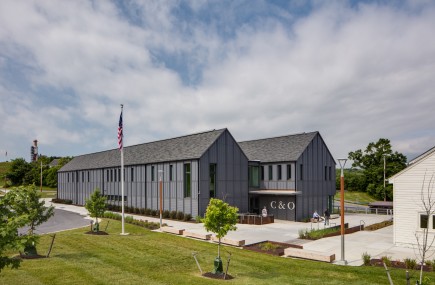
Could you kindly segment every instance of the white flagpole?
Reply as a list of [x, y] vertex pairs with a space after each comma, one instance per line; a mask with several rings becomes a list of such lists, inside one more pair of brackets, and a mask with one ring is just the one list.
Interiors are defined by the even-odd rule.
[[[121, 159], [121, 193], [122, 213], [122, 235], [125, 235], [125, 226], [124, 207], [124, 164], [123, 145], [124, 145], [123, 136], [124, 131], [123, 130], [124, 123], [122, 120], [122, 136]], [[121, 104], [121, 114], [123, 114], [123, 104]]]

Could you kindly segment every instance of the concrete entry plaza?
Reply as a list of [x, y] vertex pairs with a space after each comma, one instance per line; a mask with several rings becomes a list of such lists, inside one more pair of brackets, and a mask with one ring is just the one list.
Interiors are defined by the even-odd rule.
[[[237, 224], [237, 230], [228, 233], [227, 238], [237, 240], [245, 240], [246, 244], [250, 244], [268, 240], [273, 241], [303, 244], [304, 249], [322, 252], [329, 254], [335, 254], [336, 261], [341, 260], [341, 236], [320, 239], [315, 241], [303, 240], [298, 240], [298, 234], [299, 230], [324, 227], [323, 223], [315, 224], [279, 220], [275, 220], [275, 223], [263, 225], [257, 225]], [[393, 260], [402, 260], [405, 258], [411, 258], [416, 259], [415, 251], [411, 248], [407, 248], [394, 246], [393, 241], [393, 225], [376, 231], [362, 231], [345, 235], [345, 260], [352, 266], [359, 266], [363, 264], [362, 255], [365, 251], [373, 258], [379, 258], [383, 256], [389, 256]], [[392, 216], [368, 214], [345, 214], [345, 222], [349, 223], [349, 227], [358, 226], [363, 222], [366, 226], [386, 220], [391, 219]], [[190, 223], [163, 219], [163, 222], [177, 229], [184, 229], [190, 232], [207, 234], [202, 224]], [[84, 207], [60, 204], [53, 204], [56, 208], [77, 213], [86, 216], [88, 213]], [[126, 214], [137, 219], [159, 222], [159, 218], [139, 216], [138, 215]], [[331, 224], [340, 225], [340, 218], [330, 220]], [[47, 203], [52, 204], [47, 201], [52, 199], [46, 199]]]

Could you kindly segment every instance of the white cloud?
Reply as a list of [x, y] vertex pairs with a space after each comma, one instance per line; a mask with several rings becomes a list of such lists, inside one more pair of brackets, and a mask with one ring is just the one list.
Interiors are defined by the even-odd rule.
[[[215, 3], [212, 7], [222, 13], [222, 18], [200, 16], [210, 3], [190, 2], [192, 17], [188, 18], [180, 11], [178, 2], [145, 1], [127, 2], [121, 10], [110, 2], [70, 1], [59, 2], [45, 1], [26, 2], [2, 1], [0, 5], [0, 73], [8, 73], [8, 62], [16, 63], [24, 86], [31, 86], [30, 90], [13, 89], [10, 82], [0, 81], [0, 118], [8, 121], [1, 131], [16, 140], [24, 138], [30, 142], [36, 137], [63, 155], [77, 154], [116, 147], [116, 129], [120, 102], [125, 104], [126, 144], [133, 144], [215, 128], [228, 127], [236, 139], [243, 140], [307, 131], [320, 130], [335, 158], [345, 156], [348, 152], [365, 146], [381, 137], [389, 138], [398, 151], [416, 155], [431, 147], [434, 139], [432, 108], [435, 102], [433, 76], [435, 69], [435, 41], [432, 29], [435, 25], [435, 6], [431, 3], [407, 4], [402, 7], [394, 7], [381, 4], [359, 4], [353, 7], [342, 2], [323, 3], [314, 1], [312, 12], [299, 18], [289, 10], [281, 10], [261, 1], [244, 10], [244, 16], [269, 9], [274, 12], [267, 17], [264, 13], [245, 22], [239, 22], [241, 7], [228, 8]], [[48, 87], [58, 93], [58, 99], [51, 103], [44, 100], [43, 90]], [[3, 100], [13, 94], [17, 98]], [[299, 7], [295, 1], [291, 9]], [[61, 148], [64, 142], [69, 149]]]

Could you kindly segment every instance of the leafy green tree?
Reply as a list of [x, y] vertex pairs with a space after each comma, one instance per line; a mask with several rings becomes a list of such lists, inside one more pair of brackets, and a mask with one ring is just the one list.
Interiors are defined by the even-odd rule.
[[[367, 184], [365, 175], [364, 174], [363, 170], [357, 169], [344, 169], [345, 183], [345, 190], [350, 191], [356, 191], [365, 192], [367, 188]], [[336, 169], [336, 189], [340, 189], [340, 169]]]
[[32, 186], [23, 186], [12, 188], [3, 199], [6, 201], [11, 209], [17, 217], [22, 217], [26, 219], [25, 226], [29, 227], [26, 237], [26, 241], [24, 251], [26, 254], [33, 255], [37, 255], [36, 246], [39, 237], [35, 233], [36, 227], [47, 221], [50, 217], [54, 215], [54, 206], [46, 207], [44, 201], [40, 199], [40, 195], [35, 186]]
[[237, 229], [236, 225], [238, 218], [238, 207], [233, 207], [223, 201], [219, 199], [211, 198], [209, 204], [207, 208], [205, 217], [202, 221], [204, 222], [204, 226], [206, 230], [215, 233], [218, 240], [218, 255], [214, 262], [215, 267], [214, 269], [214, 273], [223, 273], [222, 261], [220, 257], [220, 252], [221, 238], [225, 237], [229, 231]]
[[20, 216], [15, 213], [10, 206], [9, 201], [10, 191], [0, 200], [0, 273], [3, 268], [10, 266], [13, 268], [18, 268], [20, 264], [20, 259], [13, 258], [4, 255], [5, 251], [12, 250], [21, 250], [22, 248], [24, 238], [18, 235], [18, 229], [24, 226], [27, 222], [27, 216]]
[[[353, 161], [352, 166], [363, 170], [367, 185], [367, 191], [372, 195], [378, 199], [383, 199], [384, 197], [383, 181], [384, 173], [384, 158], [385, 156], [386, 168], [386, 178], [390, 177], [405, 168], [407, 159], [403, 154], [396, 152], [398, 151], [393, 152], [391, 145], [390, 140], [381, 137], [376, 143], [370, 142], [364, 151], [360, 149], [349, 153], [349, 159]], [[389, 184], [385, 190], [385, 195], [390, 201], [392, 198], [392, 188]]]
[[28, 163], [22, 158], [19, 158], [12, 160], [10, 166], [9, 171], [6, 172], [6, 178], [10, 180], [13, 186], [14, 185], [21, 185], [25, 179], [27, 173], [31, 170], [32, 166]]
[[102, 196], [99, 189], [97, 187], [94, 192], [91, 194], [90, 199], [86, 199], [85, 207], [88, 211], [91, 217], [95, 218], [95, 225], [93, 230], [97, 232], [99, 231], [99, 223], [98, 218], [103, 217], [104, 212], [106, 208], [106, 197]]

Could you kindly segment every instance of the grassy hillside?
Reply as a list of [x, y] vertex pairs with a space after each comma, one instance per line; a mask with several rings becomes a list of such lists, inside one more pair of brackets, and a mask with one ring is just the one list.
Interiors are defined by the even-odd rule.
[[[379, 267], [355, 267], [334, 265], [326, 263], [278, 257], [225, 246], [221, 251], [225, 267], [228, 253], [232, 253], [229, 274], [236, 278], [230, 281], [223, 281], [207, 279], [201, 276], [192, 256], [192, 252], [197, 252], [198, 260], [204, 272], [211, 271], [213, 261], [217, 253], [217, 245], [210, 243], [147, 230], [126, 223], [126, 231], [131, 235], [121, 236], [120, 222], [110, 221], [108, 229], [109, 235], [103, 236], [85, 235], [86, 228], [58, 233], [50, 258], [44, 259], [24, 260], [18, 270], [6, 269], [0, 273], [0, 284], [176, 284], [275, 284], [388, 284], [387, 276], [384, 269]], [[394, 284], [405, 284], [405, 269], [390, 269]], [[40, 254], [45, 254], [51, 240], [50, 236], [43, 236], [39, 248]], [[415, 284], [416, 273], [412, 275], [411, 284]], [[435, 281], [435, 273], [428, 273], [431, 279]], [[107, 224], [103, 220], [102, 227]]]
[[[372, 202], [376, 201], [376, 199], [371, 196], [367, 193], [365, 192], [349, 191], [345, 191], [345, 202], [350, 203], [360, 204], [363, 205], [367, 205]], [[340, 200], [340, 191], [338, 190], [334, 198], [336, 200]]]

